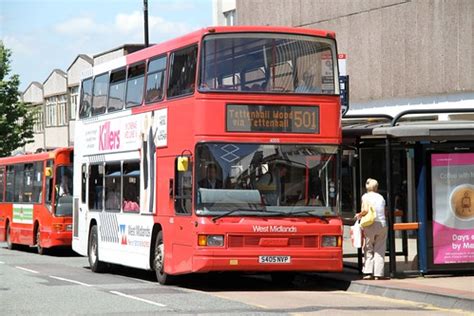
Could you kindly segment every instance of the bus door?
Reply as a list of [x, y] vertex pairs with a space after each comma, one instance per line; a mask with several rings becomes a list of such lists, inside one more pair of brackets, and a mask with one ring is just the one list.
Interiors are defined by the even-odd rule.
[[88, 170], [86, 164], [82, 164], [80, 167], [80, 183], [74, 183], [75, 187], [80, 185], [80, 196], [78, 197], [76, 196], [73, 203], [74, 204], [73, 209], [73, 238], [82, 241], [80, 248], [83, 252], [80, 253], [84, 255], [87, 254], [87, 244], [88, 238], [84, 238], [88, 232], [87, 231], [87, 215], [88, 203], [86, 197], [86, 193], [88, 190]]
[[197, 241], [193, 233], [194, 227], [192, 215], [192, 192], [193, 174], [191, 158], [182, 156], [184, 157], [178, 157], [175, 161], [174, 205], [175, 216], [171, 231], [172, 231], [172, 244], [173, 259], [174, 263], [184, 269], [191, 271], [192, 267], [192, 257], [189, 255], [192, 251], [193, 247]]

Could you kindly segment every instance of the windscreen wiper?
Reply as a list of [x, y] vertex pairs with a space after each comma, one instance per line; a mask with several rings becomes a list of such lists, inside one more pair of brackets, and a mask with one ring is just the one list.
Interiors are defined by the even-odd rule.
[[236, 212], [247, 211], [255, 212], [268, 213], [272, 213], [280, 215], [287, 215], [287, 213], [283, 212], [267, 210], [259, 209], [253, 209], [247, 208], [249, 209], [240, 208], [239, 209], [235, 209], [219, 215], [213, 217], [212, 220], [214, 222], [219, 219], [230, 215]]
[[304, 214], [309, 215], [313, 217], [315, 217], [325, 222], [325, 223], [329, 223], [329, 221], [323, 216], [316, 214], [312, 213], [312, 211], [296, 211], [298, 212], [293, 212], [289, 214], [291, 215]]

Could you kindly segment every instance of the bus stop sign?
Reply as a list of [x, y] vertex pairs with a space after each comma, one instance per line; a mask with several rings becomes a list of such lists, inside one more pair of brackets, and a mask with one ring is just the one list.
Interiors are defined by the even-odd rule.
[[341, 76], [339, 77], [340, 91], [340, 96], [341, 112], [342, 118], [346, 114], [349, 109], [349, 77], [350, 76], [346, 75], [345, 76]]

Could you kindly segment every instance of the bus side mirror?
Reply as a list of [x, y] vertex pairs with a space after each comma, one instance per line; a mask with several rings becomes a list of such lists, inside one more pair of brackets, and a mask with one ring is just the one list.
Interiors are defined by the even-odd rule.
[[52, 172], [52, 168], [50, 167], [46, 167], [44, 171], [46, 177], [51, 177], [53, 173]]
[[178, 172], [183, 172], [188, 171], [189, 163], [189, 157], [185, 156], [179, 156], [177, 160], [177, 168]]

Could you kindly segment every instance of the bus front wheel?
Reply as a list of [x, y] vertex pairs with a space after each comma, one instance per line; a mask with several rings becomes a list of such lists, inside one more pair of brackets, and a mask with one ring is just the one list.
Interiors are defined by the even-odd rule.
[[105, 263], [100, 261], [99, 258], [98, 241], [98, 237], [97, 226], [95, 225], [91, 227], [89, 238], [88, 251], [88, 258], [91, 270], [92, 271], [97, 273], [104, 272], [106, 267]]
[[46, 249], [41, 245], [40, 228], [38, 224], [36, 227], [36, 243], [38, 254], [42, 255], [46, 254]]
[[158, 282], [163, 285], [168, 285], [172, 283], [172, 276], [168, 275], [164, 270], [165, 254], [165, 250], [163, 240], [163, 234], [161, 230], [157, 236], [155, 244], [154, 257], [154, 268]]

